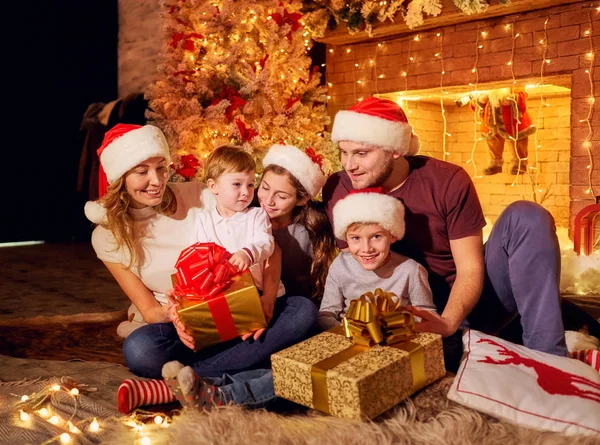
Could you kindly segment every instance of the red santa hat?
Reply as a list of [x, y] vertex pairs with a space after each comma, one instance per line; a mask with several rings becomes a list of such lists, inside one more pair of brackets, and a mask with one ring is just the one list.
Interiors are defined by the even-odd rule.
[[265, 168], [269, 165], [277, 165], [284, 168], [299, 181], [311, 197], [315, 197], [319, 192], [325, 183], [326, 178], [322, 170], [323, 159], [321, 155], [317, 155], [314, 150], [310, 147], [303, 151], [294, 146], [288, 145], [274, 144], [269, 150], [263, 160], [263, 167]]
[[398, 239], [402, 239], [405, 233], [405, 226], [404, 217], [405, 213], [403, 204], [397, 199], [382, 193], [382, 188], [368, 188], [364, 189], [351, 191], [350, 194], [336, 203], [333, 209], [333, 218], [334, 234], [338, 239], [345, 240], [347, 231], [350, 226], [355, 223], [374, 223], [389, 231], [392, 235]]
[[403, 110], [395, 101], [373, 97], [365, 99], [348, 109], [340, 111], [336, 114], [332, 131], [331, 137], [334, 142], [343, 141], [348, 141], [379, 146], [386, 150], [393, 151], [402, 155], [412, 156], [418, 153], [420, 146], [419, 138], [413, 131]]
[[[170, 164], [170, 153], [168, 144], [164, 135], [158, 127], [150, 125], [117, 124], [107, 132], [97, 153], [100, 158], [99, 185], [99, 195], [100, 199], [107, 192], [108, 185], [120, 178], [128, 171], [144, 161], [154, 157], [164, 157]], [[94, 223], [100, 224], [106, 221], [106, 209], [98, 202], [88, 201], [85, 206], [84, 210], [87, 218]]]

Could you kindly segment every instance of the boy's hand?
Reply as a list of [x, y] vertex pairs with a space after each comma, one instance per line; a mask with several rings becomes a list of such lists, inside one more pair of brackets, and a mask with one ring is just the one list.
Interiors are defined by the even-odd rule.
[[178, 335], [183, 344], [194, 351], [196, 350], [194, 339], [191, 335], [186, 332], [185, 327], [183, 323], [180, 318], [177, 310], [179, 306], [179, 302], [173, 292], [172, 288], [165, 293], [169, 300], [167, 307], [167, 311], [169, 319], [173, 324], [176, 329]]
[[247, 253], [243, 250], [240, 250], [233, 254], [229, 261], [234, 267], [236, 267], [239, 272], [241, 272], [247, 269], [251, 266], [251, 261]]
[[415, 306], [406, 306], [405, 309], [413, 314], [413, 315], [422, 318], [421, 322], [415, 324], [416, 331], [435, 333], [440, 335], [443, 337], [447, 337], [455, 333], [458, 328], [451, 323], [451, 321], [441, 316], [435, 312], [414, 307]]

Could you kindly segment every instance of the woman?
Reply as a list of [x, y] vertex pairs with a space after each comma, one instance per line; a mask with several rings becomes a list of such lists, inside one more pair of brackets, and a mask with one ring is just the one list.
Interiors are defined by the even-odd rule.
[[[313, 328], [317, 315], [314, 305], [302, 297], [282, 297], [278, 299], [270, 326], [258, 341], [259, 333], [195, 352], [183, 344], [172, 322], [175, 311], [167, 304], [166, 291], [172, 287], [170, 277], [174, 270], [174, 265], [181, 251], [188, 246], [193, 213], [192, 209], [212, 206], [212, 197], [203, 184], [196, 183], [168, 184], [169, 149], [165, 137], [157, 127], [119, 124], [108, 132], [98, 152], [103, 170], [100, 175], [108, 185], [99, 189], [106, 192], [97, 203], [86, 203], [86, 214], [90, 220], [99, 224], [92, 233], [92, 243], [95, 251], [148, 324], [137, 329], [128, 336], [124, 344], [125, 362], [135, 374], [145, 377], [160, 378], [162, 366], [173, 359], [192, 366], [197, 375], [219, 377], [257, 367], [268, 360], [271, 354], [305, 338]], [[281, 267], [276, 264], [265, 269], [264, 293], [276, 291]]]

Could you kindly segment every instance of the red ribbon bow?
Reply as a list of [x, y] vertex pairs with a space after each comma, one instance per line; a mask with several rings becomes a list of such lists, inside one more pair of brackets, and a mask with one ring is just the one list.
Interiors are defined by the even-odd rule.
[[383, 194], [383, 187], [372, 187], [374, 188], [370, 188], [358, 189], [350, 191], [349, 194], [368, 193], [376, 193]]
[[182, 251], [175, 265], [177, 282], [176, 290], [185, 294], [189, 300], [210, 300], [216, 297], [231, 284], [231, 278], [238, 273], [229, 262], [231, 255], [226, 249], [214, 243], [196, 243]]
[[313, 162], [317, 164], [321, 170], [322, 173], [323, 171], [323, 156], [319, 154], [318, 155], [312, 147], [308, 147], [305, 151], [305, 152]]

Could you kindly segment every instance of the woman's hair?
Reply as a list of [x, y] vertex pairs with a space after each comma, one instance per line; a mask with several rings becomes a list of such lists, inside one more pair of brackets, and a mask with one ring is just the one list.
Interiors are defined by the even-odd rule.
[[209, 178], [215, 180], [221, 176], [228, 173], [248, 172], [256, 169], [256, 165], [255, 161], [251, 155], [243, 150], [241, 147], [224, 145], [219, 147], [212, 151], [206, 160], [204, 167], [204, 181], [207, 182]]
[[311, 293], [310, 298], [320, 302], [323, 295], [326, 280], [329, 268], [337, 253], [337, 249], [330, 222], [326, 214], [322, 209], [318, 209], [306, 190], [301, 184], [299, 180], [295, 177], [285, 168], [275, 164], [270, 164], [263, 170], [263, 175], [269, 171], [279, 175], [286, 175], [296, 190], [298, 200], [309, 198], [306, 204], [302, 206], [296, 206], [292, 212], [292, 223], [303, 225], [307, 231], [312, 245], [313, 253], [313, 260], [310, 272]]
[[[101, 224], [113, 234], [116, 244], [114, 251], [117, 251], [123, 248], [130, 252], [130, 258], [126, 268], [130, 269], [142, 257], [142, 253], [138, 250], [140, 245], [140, 240], [146, 233], [141, 233], [136, 228], [133, 217], [127, 211], [130, 205], [131, 198], [126, 189], [125, 183], [125, 179], [129, 172], [127, 172], [117, 180], [110, 184], [105, 195], [99, 200], [106, 210], [107, 222]], [[167, 215], [171, 215], [176, 211], [177, 205], [176, 199], [172, 190], [167, 186], [162, 200], [160, 204], [154, 207], [156, 212]]]

